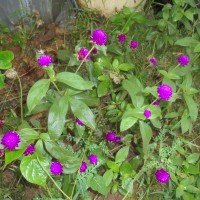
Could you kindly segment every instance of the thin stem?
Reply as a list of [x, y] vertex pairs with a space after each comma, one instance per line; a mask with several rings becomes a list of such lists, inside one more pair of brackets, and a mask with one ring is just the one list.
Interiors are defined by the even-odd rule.
[[92, 46], [92, 47], [88, 53], [84, 58], [77, 69], [75, 73], [77, 73], [86, 59], [89, 54], [91, 53], [95, 46]]
[[37, 159], [37, 160], [42, 168], [51, 180], [55, 185], [60, 192], [68, 199], [71, 200], [71, 198], [66, 194], [64, 192], [58, 185], [47, 171], [42, 165], [40, 161], [39, 160], [38, 156], [36, 153]]
[[61, 93], [61, 92], [57, 86], [54, 81], [51, 81], [51, 82], [54, 86], [58, 92], [60, 95]]
[[23, 93], [21, 81], [19, 75], [18, 77], [18, 73], [16, 71], [16, 75], [19, 82], [20, 88], [20, 100], [21, 114], [21, 119], [23, 122]]

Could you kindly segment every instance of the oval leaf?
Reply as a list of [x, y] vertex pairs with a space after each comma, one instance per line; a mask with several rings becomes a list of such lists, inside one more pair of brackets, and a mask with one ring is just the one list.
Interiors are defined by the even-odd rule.
[[129, 151], [129, 146], [126, 146], [122, 148], [117, 152], [115, 160], [117, 164], [118, 163], [122, 162], [127, 158]]
[[89, 127], [94, 130], [96, 127], [95, 117], [94, 116], [92, 112], [88, 106], [84, 103], [83, 102], [76, 99], [74, 99], [70, 101], [70, 103], [72, 111], [76, 117], [80, 119], [83, 123]]
[[79, 90], [91, 90], [94, 85], [91, 81], [86, 81], [80, 76], [74, 73], [68, 72], [62, 72], [58, 74], [57, 73], [56, 80], [56, 81], [61, 82], [69, 86]]
[[43, 169], [42, 169], [41, 165], [44, 167], [44, 168], [48, 166], [49, 164], [47, 159], [45, 158], [40, 158], [40, 164], [37, 159], [35, 154], [30, 156], [25, 156], [22, 160], [20, 165], [20, 169], [22, 174], [26, 180], [34, 184], [36, 184], [45, 187], [47, 178], [47, 175]]
[[64, 96], [59, 99], [59, 100], [54, 102], [50, 109], [48, 117], [48, 130], [49, 134], [52, 139], [58, 139], [62, 133], [62, 132], [64, 128], [65, 121], [65, 117], [67, 113], [68, 107], [68, 98], [65, 96]]
[[133, 117], [125, 117], [127, 118], [122, 118], [120, 125], [120, 130], [121, 132], [126, 130], [132, 127], [137, 121], [137, 119]]
[[50, 83], [50, 80], [46, 79], [42, 79], [38, 81], [37, 81], [31, 88], [29, 91], [27, 98], [27, 106], [30, 113], [33, 109], [34, 109], [36, 105], [40, 103], [41, 99], [45, 96], [47, 91], [48, 91]]

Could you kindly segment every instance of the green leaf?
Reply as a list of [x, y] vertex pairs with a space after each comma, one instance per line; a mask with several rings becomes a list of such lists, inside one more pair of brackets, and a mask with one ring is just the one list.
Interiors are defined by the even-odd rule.
[[107, 59], [109, 58], [105, 56], [105, 57], [98, 58], [96, 62], [93, 64], [100, 67], [111, 68], [112, 68], [112, 64], [111, 64], [109, 59]]
[[41, 165], [45, 168], [49, 165], [47, 158], [45, 158], [39, 157], [40, 164], [38, 161], [35, 154], [32, 155], [23, 157], [23, 158], [20, 165], [20, 170], [25, 179], [31, 183], [39, 185], [45, 187], [47, 178], [47, 174], [45, 172], [42, 168]]
[[100, 83], [97, 88], [97, 91], [98, 97], [101, 97], [105, 95], [109, 92], [111, 85], [111, 84], [110, 80], [105, 80], [101, 82]]
[[150, 126], [144, 122], [142, 121], [139, 122], [141, 135], [142, 136], [143, 146], [143, 152], [145, 156], [147, 156], [149, 149], [149, 143], [151, 139], [152, 135], [152, 130]]
[[186, 38], [182, 38], [176, 41], [175, 44], [176, 45], [178, 45], [188, 47], [192, 47], [196, 46], [199, 42], [199, 41], [191, 37], [184, 37]]
[[122, 83], [123, 88], [128, 91], [129, 94], [131, 98], [132, 102], [135, 107], [141, 107], [143, 105], [144, 101], [144, 97], [140, 95], [143, 89], [143, 87], [139, 81], [136, 77], [133, 76], [129, 79], [131, 80], [124, 80]]
[[184, 186], [180, 185], [176, 188], [176, 198], [179, 198], [183, 195], [184, 191]]
[[169, 73], [164, 70], [159, 70], [159, 73], [166, 77], [166, 78], [171, 79], [180, 79], [180, 78], [177, 74]]
[[135, 66], [132, 64], [126, 63], [122, 63], [124, 64], [120, 64], [118, 68], [120, 70], [124, 71], [128, 71], [134, 68]]
[[10, 69], [8, 68], [12, 67], [12, 63], [11, 62], [14, 58], [14, 54], [10, 51], [1, 51], [0, 54], [0, 69]]
[[100, 194], [105, 195], [108, 193], [108, 189], [106, 185], [103, 177], [98, 175], [97, 175], [92, 179], [91, 180], [91, 188], [95, 191], [99, 192]]
[[122, 117], [122, 119], [120, 125], [120, 131], [122, 132], [130, 128], [136, 123], [138, 119], [133, 117]]
[[39, 104], [42, 99], [46, 94], [49, 88], [50, 82], [50, 80], [46, 79], [42, 79], [38, 81], [37, 81], [31, 88], [28, 93], [27, 100], [27, 106], [30, 113], [34, 108], [35, 108], [37, 104]]
[[81, 101], [73, 99], [73, 100], [70, 101], [70, 104], [72, 111], [76, 117], [80, 119], [83, 123], [92, 129], [95, 130], [96, 126], [95, 118], [92, 112], [86, 104]]
[[185, 110], [181, 118], [181, 127], [182, 133], [184, 133], [188, 131], [190, 127], [191, 122], [188, 118], [188, 114], [187, 110]]
[[160, 121], [161, 120], [155, 119], [150, 119], [150, 120], [154, 127], [158, 128], [159, 130], [162, 126], [162, 125]]
[[60, 61], [68, 62], [71, 56], [73, 55], [70, 51], [66, 50], [58, 50], [57, 53], [58, 59], [62, 60]]
[[62, 72], [58, 74], [57, 73], [56, 80], [57, 81], [63, 83], [73, 88], [80, 90], [91, 90], [94, 85], [91, 81], [86, 81], [80, 76], [74, 73], [68, 72]]
[[0, 89], [4, 88], [5, 82], [4, 84], [5, 76], [3, 74], [2, 75], [0, 71]]
[[108, 160], [107, 163], [106, 163], [109, 168], [114, 172], [118, 173], [119, 172], [119, 168], [118, 164], [115, 163], [115, 162]]
[[24, 128], [18, 131], [20, 134], [20, 136], [23, 141], [30, 142], [39, 138], [39, 133], [33, 129], [29, 128]]
[[184, 192], [182, 196], [183, 196], [183, 200], [195, 200], [195, 198], [193, 194], [186, 192]]
[[120, 172], [121, 176], [123, 176], [125, 178], [130, 178], [132, 175], [134, 171], [130, 163], [128, 162], [124, 162], [120, 167]]
[[199, 159], [200, 155], [200, 153], [194, 153], [190, 155], [189, 155], [186, 160], [187, 160], [187, 162], [191, 164], [195, 164]]
[[196, 102], [194, 101], [192, 96], [190, 95], [183, 95], [185, 100], [188, 107], [190, 116], [193, 121], [196, 121], [198, 114], [198, 108]]
[[22, 156], [22, 155], [24, 152], [26, 148], [24, 148], [22, 149], [10, 151], [6, 150], [5, 153], [5, 162], [4, 167], [5, 167], [13, 161], [17, 159]]
[[116, 163], [120, 163], [124, 161], [127, 157], [129, 152], [129, 146], [126, 146], [122, 148], [117, 152], [115, 160]]
[[108, 187], [112, 181], [113, 177], [113, 173], [112, 170], [109, 170], [105, 172], [103, 176], [104, 180], [106, 186]]
[[114, 44], [110, 44], [109, 46], [108, 44], [108, 51], [120, 56], [124, 54], [123, 53], [121, 49], [118, 45]]
[[48, 130], [49, 134], [52, 139], [58, 139], [62, 133], [64, 129], [65, 122], [65, 118], [67, 113], [68, 107], [68, 97], [64, 96], [57, 100], [55, 101], [51, 107], [49, 112], [48, 119]]
[[199, 174], [199, 168], [196, 166], [190, 164], [185, 171], [187, 172], [185, 173], [193, 174], [194, 175]]
[[194, 17], [194, 14], [192, 9], [188, 9], [188, 10], [185, 11], [187, 12], [184, 12], [185, 17], [189, 19], [191, 21], [193, 21]]
[[200, 52], [200, 43], [196, 45], [194, 49], [195, 54], [196, 53]]

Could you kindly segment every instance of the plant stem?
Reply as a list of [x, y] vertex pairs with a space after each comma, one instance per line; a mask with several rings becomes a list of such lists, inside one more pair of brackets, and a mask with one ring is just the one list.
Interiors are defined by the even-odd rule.
[[77, 69], [75, 73], [77, 73], [86, 59], [89, 54], [91, 53], [95, 46], [92, 46], [92, 47], [88, 53], [84, 58]]
[[61, 95], [61, 92], [57, 86], [54, 81], [51, 81], [51, 82], [54, 86], [60, 95]]
[[65, 199], [71, 200], [71, 198], [66, 194], [64, 192], [58, 185], [47, 171], [42, 165], [40, 161], [39, 160], [38, 156], [36, 153], [37, 159], [37, 160], [42, 168], [51, 180], [55, 185], [60, 192], [67, 198]]
[[23, 93], [21, 81], [19, 76], [17, 72], [16, 71], [16, 75], [19, 82], [20, 88], [20, 101], [21, 115], [21, 119], [23, 122]]

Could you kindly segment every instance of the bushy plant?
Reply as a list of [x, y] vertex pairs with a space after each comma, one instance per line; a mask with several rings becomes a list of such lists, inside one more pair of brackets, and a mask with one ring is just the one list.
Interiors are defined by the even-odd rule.
[[[64, 50], [58, 51], [58, 58], [67, 64], [69, 70], [56, 73], [51, 56], [43, 54], [37, 54], [38, 64], [45, 70], [45, 76], [34, 84], [28, 92], [27, 101], [27, 108], [21, 108], [25, 116], [17, 126], [3, 135], [0, 143], [5, 150], [5, 167], [15, 160], [20, 160], [20, 170], [24, 178], [30, 182], [48, 188], [46, 180], [51, 180], [62, 195], [57, 198], [72, 199], [91, 199], [89, 191], [94, 191], [106, 197], [110, 193], [120, 192], [125, 200], [129, 196], [137, 199], [159, 197], [163, 199], [196, 199], [200, 198], [199, 155], [197, 151], [199, 147], [192, 142], [186, 135], [193, 133], [193, 124], [198, 118], [198, 108], [194, 98], [198, 90], [194, 88], [192, 76], [198, 63], [197, 59], [197, 51], [193, 52], [190, 46], [180, 52], [172, 46], [173, 52], [169, 52], [165, 49], [159, 50], [162, 46], [156, 38], [152, 43], [149, 39], [149, 29], [162, 35], [160, 28], [160, 19], [152, 23], [146, 17], [132, 9], [124, 8], [122, 12], [112, 17], [111, 22], [112, 32], [109, 26], [106, 31], [101, 29], [93, 30], [88, 40], [80, 40], [75, 48], [76, 54]], [[30, 116], [42, 112], [47, 116], [47, 122], [32, 121]], [[170, 37], [170, 33], [165, 33]]]

